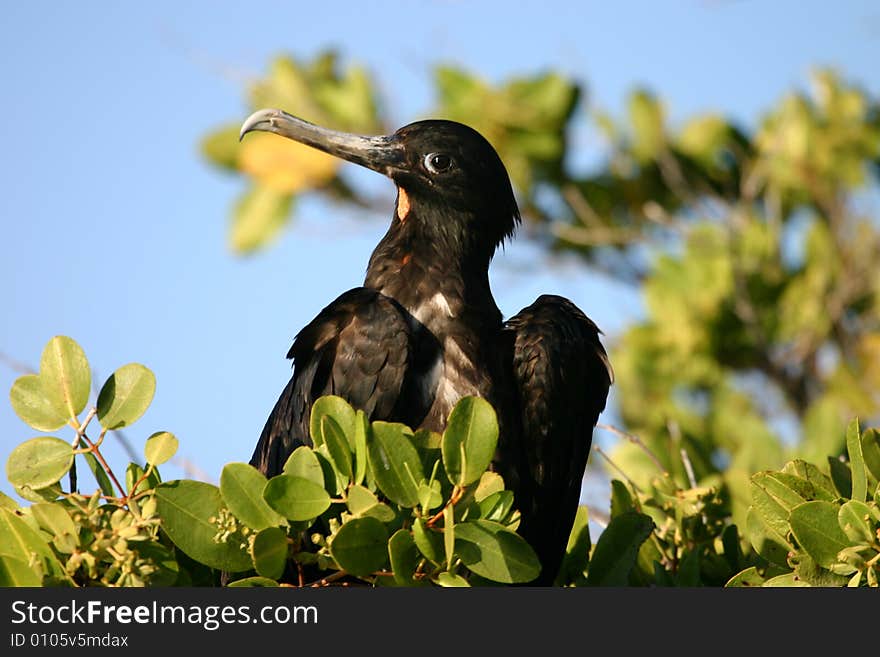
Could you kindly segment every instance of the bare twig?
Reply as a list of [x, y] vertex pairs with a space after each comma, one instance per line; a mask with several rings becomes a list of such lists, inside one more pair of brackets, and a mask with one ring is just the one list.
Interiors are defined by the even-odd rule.
[[0, 362], [1, 362], [14, 371], [23, 374], [35, 374], [36, 370], [28, 365], [17, 360], [9, 356], [2, 352], [0, 352]]
[[691, 488], [697, 488], [697, 483], [693, 467], [686, 450], [684, 447], [680, 447], [679, 451]]
[[181, 468], [186, 478], [197, 479], [206, 482], [213, 483], [216, 481], [207, 472], [188, 459], [183, 457], [178, 457], [172, 460], [173, 464]]
[[89, 447], [91, 452], [100, 463], [120, 492], [121, 497], [125, 498], [127, 492], [123, 486], [120, 483], [98, 448], [103, 439], [104, 433], [103, 431], [101, 436], [96, 443], [93, 443], [85, 433], [82, 434], [82, 439], [86, 442]]
[[551, 225], [551, 232], [557, 237], [582, 246], [600, 246], [609, 245], [624, 246], [645, 240], [641, 231], [631, 229], [617, 229], [601, 227], [587, 228], [557, 223]]
[[607, 527], [610, 521], [610, 515], [603, 511], [591, 506], [589, 510], [589, 519], [591, 520], [603, 528]]
[[693, 467], [688, 455], [686, 449], [683, 445], [682, 434], [678, 422], [670, 418], [667, 422], [667, 428], [675, 444], [679, 445], [679, 453], [687, 475], [691, 488], [696, 488], [697, 484]]
[[639, 437], [625, 431], [609, 424], [597, 423], [596, 428], [608, 431], [626, 439], [640, 447], [649, 457], [661, 473], [667, 471], [660, 460], [653, 452]]
[[348, 575], [348, 574], [345, 570], [340, 570], [328, 576], [307, 584], [304, 586], [315, 588], [326, 586]]
[[564, 198], [574, 212], [577, 218], [585, 225], [596, 227], [603, 227], [603, 222], [581, 190], [574, 185], [569, 183], [564, 185], [561, 190]]

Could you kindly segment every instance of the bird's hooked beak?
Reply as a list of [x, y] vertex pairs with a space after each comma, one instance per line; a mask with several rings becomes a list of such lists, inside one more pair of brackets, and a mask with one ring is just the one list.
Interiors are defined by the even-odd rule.
[[251, 114], [243, 123], [240, 133], [240, 140], [248, 133], [254, 131], [262, 131], [274, 133], [318, 149], [332, 155], [368, 168], [390, 177], [404, 165], [404, 149], [400, 141], [393, 136], [364, 136], [333, 130], [316, 125], [277, 109], [262, 109]]

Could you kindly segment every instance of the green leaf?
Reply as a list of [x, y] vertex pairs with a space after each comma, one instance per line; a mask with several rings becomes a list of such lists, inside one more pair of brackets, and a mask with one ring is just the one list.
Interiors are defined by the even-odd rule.
[[231, 587], [239, 587], [246, 588], [250, 587], [254, 588], [259, 587], [278, 587], [279, 585], [276, 580], [264, 577], [260, 577], [248, 577], [231, 582], [226, 586]]
[[370, 517], [354, 518], [343, 524], [330, 543], [330, 549], [331, 555], [342, 569], [353, 575], [365, 577], [384, 567], [388, 561], [388, 534], [385, 525], [377, 519]]
[[493, 494], [505, 489], [505, 485], [502, 477], [495, 472], [487, 471], [482, 474], [478, 484], [474, 492], [474, 498], [478, 503]]
[[623, 513], [636, 511], [630, 492], [626, 485], [621, 481], [614, 479], [611, 482], [611, 517], [613, 518]]
[[613, 519], [599, 537], [590, 561], [587, 582], [588, 586], [624, 586], [628, 583], [629, 575], [636, 562], [640, 546], [649, 536], [655, 524], [649, 516], [635, 512], [625, 512]]
[[416, 545], [423, 556], [436, 565], [440, 565], [444, 560], [444, 549], [443, 536], [427, 527], [421, 518], [416, 518], [413, 523], [413, 538]]
[[807, 489], [808, 483], [795, 476], [773, 471], [766, 471], [752, 475], [750, 488], [753, 506], [761, 515], [764, 521], [778, 534], [784, 536], [788, 530], [788, 517], [791, 510], [796, 506], [806, 501], [809, 496]]
[[380, 503], [379, 499], [368, 489], [360, 485], [352, 485], [348, 491], [346, 505], [349, 511], [355, 516], [360, 515], [372, 507]]
[[[787, 555], [792, 548], [785, 539], [769, 526], [764, 520], [762, 515], [754, 507], [750, 507], [746, 516], [746, 526], [747, 534], [751, 544], [757, 553], [768, 561], [780, 566], [787, 567]], [[786, 529], [786, 536], [789, 530]]]
[[880, 480], [880, 432], [873, 428], [869, 428], [862, 432], [861, 441], [862, 452], [866, 467], [875, 480]]
[[256, 185], [239, 198], [234, 207], [228, 240], [232, 251], [241, 255], [252, 253], [268, 245], [279, 235], [281, 230], [289, 221], [294, 197], [290, 193], [276, 190], [267, 185]]
[[684, 553], [678, 564], [678, 568], [674, 578], [674, 585], [678, 587], [695, 587], [700, 585], [700, 552], [696, 550], [692, 550]]
[[0, 587], [38, 587], [42, 585], [42, 578], [29, 566], [27, 562], [20, 559], [4, 555], [0, 555]]
[[14, 383], [10, 391], [10, 401], [13, 409], [20, 419], [33, 428], [39, 431], [54, 431], [63, 426], [67, 423], [67, 415], [56, 411], [44, 393], [40, 377], [34, 373], [19, 377]]
[[286, 475], [279, 475], [270, 479], [264, 489], [263, 496], [270, 507], [289, 520], [298, 521], [310, 521], [316, 518], [329, 508], [332, 500], [324, 487], [316, 484], [312, 481], [301, 477]]
[[411, 508], [419, 504], [418, 484], [424, 479], [421, 462], [418, 454], [409, 437], [411, 431], [403, 424], [376, 421], [372, 423], [372, 440], [367, 447], [373, 475], [379, 488], [388, 499], [402, 507]]
[[315, 449], [325, 443], [323, 432], [322, 421], [326, 416], [332, 418], [347, 440], [351, 440], [350, 446], [353, 451], [354, 435], [357, 415], [355, 411], [346, 400], [338, 396], [328, 395], [319, 398], [312, 406], [310, 418], [310, 433]]
[[815, 465], [801, 459], [795, 459], [786, 463], [782, 470], [783, 473], [792, 475], [808, 482], [810, 488], [805, 488], [810, 499], [823, 499], [829, 501], [833, 501], [837, 499], [838, 495], [832, 480], [828, 475], [824, 473]]
[[872, 543], [876, 538], [875, 529], [871, 521], [872, 513], [871, 509], [867, 504], [855, 500], [851, 500], [844, 503], [838, 511], [838, 522], [841, 529], [848, 538], [855, 543]]
[[28, 486], [35, 490], [45, 488], [59, 481], [69, 470], [73, 461], [74, 455], [72, 447], [64, 441], [54, 437], [38, 437], [29, 440], [17, 446], [10, 454], [6, 463], [6, 472], [8, 480], [15, 486]]
[[330, 459], [333, 464], [335, 469], [346, 481], [350, 481], [352, 476], [352, 453], [347, 439], [338, 423], [331, 416], [325, 416], [321, 418], [321, 431], [324, 444], [327, 448]]
[[14, 491], [24, 499], [33, 502], [50, 502], [54, 501], [61, 495], [62, 491], [60, 484], [56, 483], [46, 487], [37, 489], [27, 485], [19, 486], [14, 486]]
[[32, 515], [42, 529], [53, 535], [69, 534], [76, 537], [77, 531], [76, 526], [71, 517], [63, 505], [59, 503], [48, 503], [44, 502], [34, 504], [30, 507]]
[[118, 368], [104, 384], [99, 394], [97, 404], [97, 416], [103, 428], [111, 430], [129, 426], [142, 416], [152, 402], [156, 385], [154, 373], [139, 363], [131, 363]]
[[13, 499], [4, 493], [0, 491], [0, 508], [4, 508], [8, 510], [13, 512], [18, 511], [20, 507]]
[[643, 90], [638, 90], [630, 96], [629, 105], [630, 120], [633, 128], [633, 149], [636, 156], [641, 162], [652, 160], [658, 156], [665, 140], [664, 125], [664, 112], [658, 100], [649, 93]]
[[125, 478], [125, 488], [129, 495], [132, 495], [143, 492], [152, 488], [159, 484], [161, 480], [156, 475], [157, 471], [154, 469], [150, 476], [141, 480], [145, 473], [143, 467], [136, 463], [129, 463], [126, 469]]
[[161, 465], [171, 459], [177, 451], [178, 447], [178, 439], [170, 432], [163, 431], [154, 433], [147, 439], [144, 452], [147, 463], [156, 466]]
[[681, 130], [678, 136], [678, 149], [710, 166], [732, 130], [723, 117], [713, 114], [699, 116], [688, 121]]
[[584, 506], [578, 506], [566, 549], [556, 581], [557, 586], [576, 582], [583, 577], [588, 565], [591, 546], [588, 518], [588, 508]]
[[266, 476], [249, 464], [243, 463], [228, 463], [223, 468], [220, 479], [220, 491], [224, 502], [231, 512], [240, 520], [254, 530], [262, 530], [270, 527], [287, 526], [287, 520], [268, 505], [263, 496], [263, 492], [267, 484]]
[[856, 569], [841, 563], [836, 563], [832, 566], [832, 570], [836, 570], [842, 567], [846, 570], [846, 574], [838, 574], [820, 566], [807, 554], [799, 553], [791, 559], [794, 564], [794, 573], [797, 579], [815, 587], [842, 587], [846, 585], [848, 578]]
[[317, 485], [323, 487], [325, 482], [324, 473], [318, 458], [314, 451], [309, 446], [300, 446], [292, 452], [285, 463], [283, 469], [283, 473], [289, 475], [299, 477], [311, 481]]
[[352, 485], [348, 491], [346, 505], [349, 511], [355, 516], [370, 516], [384, 522], [389, 522], [394, 519], [395, 513], [393, 509], [380, 501], [370, 490], [363, 486], [357, 485]]
[[449, 416], [447, 426], [443, 434], [442, 450], [443, 462], [450, 482], [456, 485], [465, 486], [477, 481], [490, 465], [495, 453], [498, 437], [498, 426], [496, 412], [487, 401], [478, 397], [464, 397], [455, 406]]
[[75, 418], [85, 407], [88, 401], [91, 383], [91, 373], [87, 359], [83, 350], [74, 340], [65, 336], [55, 336], [47, 344], [42, 353], [40, 364], [40, 379], [44, 395], [56, 412], [68, 418]]
[[355, 467], [352, 482], [357, 485], [362, 484], [366, 475], [368, 459], [367, 438], [370, 432], [370, 423], [363, 410], [357, 409], [354, 431], [354, 441]]
[[452, 505], [448, 505], [443, 508], [444, 525], [443, 529], [444, 551], [446, 559], [446, 566], [447, 570], [451, 571], [455, 555], [455, 531], [454, 510]]
[[756, 567], [753, 566], [743, 570], [732, 577], [726, 582], [725, 587], [731, 588], [734, 587], [759, 587], [763, 585], [764, 579], [758, 572]]
[[443, 503], [443, 499], [441, 485], [439, 481], [434, 480], [430, 485], [426, 482], [420, 483], [418, 489], [419, 493], [419, 504], [425, 512], [438, 507]]
[[412, 437], [412, 441], [418, 452], [422, 463], [423, 471], [429, 473], [434, 471], [435, 465], [439, 465], [437, 477], [440, 477], [439, 470], [442, 470], [442, 456], [441, 452], [442, 438], [442, 434], [424, 429], [419, 429]]
[[470, 587], [469, 583], [465, 578], [460, 575], [444, 571], [437, 575], [435, 580], [438, 585], [444, 587], [450, 587], [454, 588], [459, 587]]
[[216, 165], [231, 170], [237, 170], [238, 166], [239, 143], [240, 121], [222, 127], [211, 132], [202, 139], [200, 145], [203, 156]]
[[0, 508], [0, 556], [9, 557], [23, 561], [29, 564], [35, 564], [34, 573], [38, 569], [40, 575], [47, 575], [58, 583], [62, 581], [69, 582], [70, 580], [51, 548], [41, 535], [19, 516], [5, 508]]
[[732, 524], [725, 527], [721, 535], [723, 556], [729, 568], [734, 571], [740, 571], [743, 557], [740, 541], [740, 535], [736, 524]]
[[773, 577], [764, 581], [762, 587], [782, 587], [786, 588], [795, 587], [810, 587], [809, 583], [802, 580], [793, 572]]
[[460, 523], [455, 526], [455, 551], [463, 563], [474, 573], [490, 580], [505, 583], [524, 583], [532, 581], [539, 575], [541, 567], [537, 557], [530, 545], [520, 536], [498, 523], [485, 520], [477, 520]]
[[156, 497], [158, 505], [158, 514], [162, 519], [162, 527], [177, 547], [192, 559], [209, 567], [232, 572], [239, 572], [252, 568], [252, 560], [242, 543], [244, 538], [237, 532], [225, 537], [221, 535], [219, 521], [225, 509], [219, 488], [207, 483], [189, 480], [175, 480], [160, 484], [156, 489]]
[[841, 497], [850, 499], [852, 491], [852, 474], [849, 465], [845, 463], [838, 458], [828, 456], [827, 459], [832, 480], [837, 491]]
[[478, 503], [480, 510], [480, 517], [484, 519], [504, 523], [514, 506], [514, 496], [513, 491], [504, 490], [494, 493], [482, 501]]
[[287, 561], [288, 553], [288, 545], [286, 533], [278, 527], [267, 527], [257, 532], [251, 548], [251, 554], [255, 569], [259, 575], [272, 579], [278, 579], [283, 575]]
[[837, 553], [850, 545], [849, 540], [842, 530], [838, 521], [839, 508], [836, 504], [825, 501], [810, 501], [793, 508], [790, 515], [791, 530], [798, 543], [819, 566], [827, 567], [837, 562]]
[[861, 436], [858, 419], [856, 418], [849, 423], [846, 433], [846, 443], [851, 467], [852, 483], [851, 499], [860, 502], [865, 502], [867, 498], [867, 480], [865, 463], [863, 458]]
[[415, 581], [414, 574], [420, 560], [419, 551], [410, 532], [404, 529], [398, 529], [388, 541], [388, 554], [395, 581], [399, 586], [416, 586], [420, 583]]
[[326, 445], [322, 444], [317, 450], [313, 450], [313, 454], [318, 462], [322, 472], [323, 478], [322, 487], [332, 495], [342, 495], [348, 483], [347, 481], [342, 481], [341, 477], [334, 467], [326, 453]]

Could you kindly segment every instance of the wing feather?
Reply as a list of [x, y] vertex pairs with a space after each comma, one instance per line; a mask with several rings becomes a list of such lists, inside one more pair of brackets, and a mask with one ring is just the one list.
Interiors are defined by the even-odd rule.
[[333, 394], [343, 397], [356, 408], [363, 409], [371, 419], [406, 421], [410, 418], [395, 418], [396, 407], [415, 349], [415, 331], [407, 313], [394, 300], [368, 288], [355, 288], [343, 294], [321, 311], [296, 337], [287, 357], [293, 359], [293, 374], [280, 396], [267, 421], [250, 462], [268, 476], [278, 475], [291, 452], [301, 445], [310, 445], [309, 420], [311, 405], [322, 395]]
[[600, 341], [598, 327], [572, 303], [565, 298], [553, 295], [544, 295], [505, 323], [504, 332], [512, 360], [514, 378], [518, 392], [522, 426], [517, 503], [522, 515], [520, 532], [536, 550], [543, 566], [540, 583], [551, 584], [561, 563], [578, 504], [581, 486], [591, 446], [593, 429], [605, 405], [613, 374], [606, 352]]

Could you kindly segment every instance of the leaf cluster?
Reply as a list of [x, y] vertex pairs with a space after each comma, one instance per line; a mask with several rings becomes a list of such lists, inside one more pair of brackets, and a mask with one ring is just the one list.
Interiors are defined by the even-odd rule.
[[[374, 585], [417, 585], [466, 586], [478, 582], [521, 583], [533, 580], [541, 569], [533, 550], [516, 532], [520, 516], [501, 477], [489, 470], [498, 439], [498, 425], [494, 410], [483, 398], [463, 398], [452, 411], [443, 435], [386, 422], [370, 422], [340, 397], [322, 397], [312, 407], [310, 432], [313, 446], [301, 446], [291, 454], [281, 474], [268, 479], [247, 463], [226, 464], [218, 486], [193, 480], [162, 481], [158, 467], [174, 456], [179, 442], [170, 432], [154, 432], [145, 442], [143, 463], [129, 463], [122, 483], [100, 452], [107, 432], [131, 425], [143, 415], [153, 398], [156, 380], [147, 368], [136, 363], [120, 367], [102, 387], [95, 405], [81, 418], [89, 401], [90, 371], [84, 352], [74, 340], [58, 335], [44, 349], [40, 373], [18, 378], [9, 396], [20, 419], [39, 431], [55, 431], [66, 423], [75, 434], [70, 443], [53, 436], [39, 436], [16, 446], [6, 461], [6, 475], [19, 495], [33, 504], [24, 508], [4, 495], [0, 515], [5, 530], [0, 545], [0, 578], [7, 584], [144, 586], [217, 581], [221, 572], [232, 574], [234, 585], [266, 585], [286, 581], [304, 585], [307, 574], [319, 582], [344, 579]], [[86, 460], [100, 488], [88, 497], [76, 491], [75, 457]], [[97, 440], [88, 438], [89, 423], [96, 418], [101, 428]], [[61, 480], [70, 475], [70, 490], [65, 491]]]
[[[317, 399], [310, 416], [311, 445], [294, 449], [279, 475], [268, 478], [247, 463], [227, 463], [217, 485], [186, 479], [163, 481], [158, 469], [175, 455], [179, 442], [169, 431], [154, 432], [145, 440], [142, 463], [130, 463], [119, 478], [100, 452], [107, 432], [136, 423], [152, 401], [156, 380], [145, 366], [133, 363], [119, 368], [102, 386], [95, 405], [87, 410], [91, 375], [82, 349], [72, 339], [59, 335], [46, 344], [39, 374], [22, 376], [13, 385], [9, 398], [17, 414], [34, 429], [46, 432], [67, 423], [74, 437], [68, 442], [54, 436], [36, 436], [13, 449], [6, 461], [6, 475], [27, 506], [0, 495], [0, 585], [105, 586], [215, 585], [250, 586], [356, 584], [375, 586], [456, 586], [519, 584], [533, 581], [541, 569], [534, 551], [517, 533], [520, 518], [513, 494], [490, 466], [499, 438], [496, 413], [483, 398], [465, 397], [454, 407], [443, 434], [372, 420], [337, 396]], [[880, 434], [853, 421], [846, 431], [847, 459], [828, 457], [826, 467], [795, 459], [780, 470], [762, 470], [750, 476], [750, 503], [743, 533], [734, 521], [721, 478], [711, 485], [697, 485], [685, 448], [678, 452], [691, 483], [681, 486], [669, 471], [659, 468], [647, 487], [628, 479], [611, 481], [610, 519], [595, 543], [591, 540], [587, 508], [579, 507], [556, 584], [562, 586], [877, 586], [880, 551]], [[98, 488], [90, 496], [78, 492], [75, 464], [82, 459], [92, 471]], [[96, 418], [100, 427], [97, 440], [89, 438], [90, 424]], [[661, 460], [642, 442], [638, 444], [656, 466]]]

